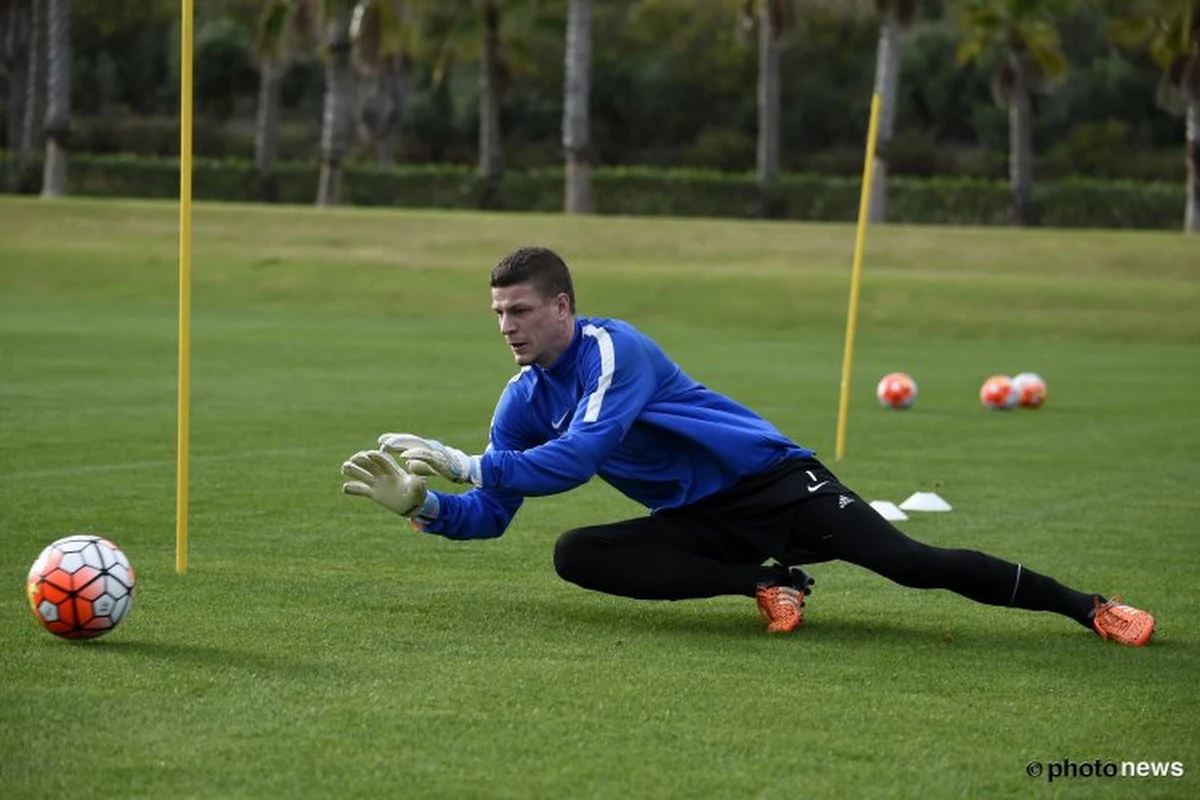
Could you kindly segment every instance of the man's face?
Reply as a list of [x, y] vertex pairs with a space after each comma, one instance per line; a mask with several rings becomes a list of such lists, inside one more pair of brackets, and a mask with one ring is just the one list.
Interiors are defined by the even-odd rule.
[[536, 363], [544, 367], [550, 366], [570, 343], [573, 332], [569, 300], [565, 292], [548, 301], [529, 283], [508, 286], [492, 288], [492, 308], [498, 319], [500, 330], [511, 350], [517, 365], [526, 366]]

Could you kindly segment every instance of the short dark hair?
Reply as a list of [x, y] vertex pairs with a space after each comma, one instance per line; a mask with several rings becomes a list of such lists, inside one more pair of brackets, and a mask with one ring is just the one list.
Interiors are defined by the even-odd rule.
[[530, 282], [544, 298], [549, 300], [561, 293], [566, 293], [569, 299], [571, 313], [575, 313], [575, 296], [571, 274], [564, 260], [552, 250], [542, 247], [529, 246], [519, 248], [503, 258], [493, 269], [490, 276], [490, 284], [492, 288], [506, 287]]

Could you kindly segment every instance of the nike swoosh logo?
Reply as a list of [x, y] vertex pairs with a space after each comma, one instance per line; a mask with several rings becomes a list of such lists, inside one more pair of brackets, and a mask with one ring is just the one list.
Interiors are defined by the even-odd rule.
[[806, 486], [807, 490], [811, 493], [816, 491], [828, 483], [830, 481], [823, 481], [813, 485]]
[[551, 423], [552, 428], [557, 431], [561, 428], [565, 421], [567, 416], [571, 413], [569, 408], [558, 420]]

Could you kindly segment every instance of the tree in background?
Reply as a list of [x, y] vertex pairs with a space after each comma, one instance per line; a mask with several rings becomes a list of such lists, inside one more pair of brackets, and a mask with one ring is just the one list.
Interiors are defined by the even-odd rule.
[[1200, 233], [1200, 88], [1200, 0], [1118, 0], [1111, 4], [1118, 15], [1110, 27], [1110, 38], [1126, 47], [1147, 50], [1163, 71], [1158, 93], [1158, 104], [1170, 113], [1185, 117], [1187, 180], [1187, 194], [1184, 225], [1184, 232]]
[[400, 0], [360, 0], [355, 9], [351, 32], [353, 44], [352, 61], [361, 80], [359, 84], [357, 116], [360, 128], [368, 139], [375, 144], [377, 158], [382, 165], [391, 166], [396, 163], [396, 146], [401, 127], [407, 118], [410, 101], [413, 65], [410, 46], [407, 41], [412, 33], [408, 21], [409, 7]]
[[308, 3], [295, 0], [269, 0], [263, 9], [255, 33], [254, 50], [259, 72], [259, 85], [255, 129], [255, 166], [261, 182], [266, 180], [277, 158], [281, 108], [281, 84], [300, 42], [313, 37], [315, 9]]
[[920, 0], [876, 0], [876, 6], [881, 17], [874, 90], [880, 97], [880, 107], [875, 158], [870, 192], [868, 220], [873, 223], [885, 222], [886, 217], [886, 199], [889, 147], [894, 133], [901, 65], [900, 58], [904, 35], [913, 23], [920, 6]]
[[[21, 148], [22, 132], [27, 94], [28, 74], [30, 70], [31, 38], [31, 0], [0, 0], [0, 76], [7, 82], [7, 123], [6, 140], [8, 148], [15, 150]], [[15, 160], [9, 162], [10, 172], [8, 178], [10, 190], [16, 189], [17, 165]]]
[[354, 86], [351, 62], [351, 29], [353, 5], [349, 0], [320, 0], [320, 13], [322, 37], [321, 50], [325, 64], [325, 84], [320, 151], [320, 169], [316, 202], [318, 206], [338, 205], [341, 199], [342, 163], [348, 148]]
[[569, 13], [565, 41], [564, 107], [563, 114], [563, 145], [565, 161], [565, 212], [570, 213], [589, 213], [593, 210], [590, 179], [589, 110], [591, 54], [592, 43], [591, 0], [570, 0]]
[[479, 5], [483, 29], [482, 53], [479, 74], [479, 159], [478, 174], [482, 184], [482, 206], [489, 207], [499, 205], [500, 186], [502, 182], [504, 169], [500, 112], [500, 98], [506, 78], [501, 71], [507, 68], [501, 57], [501, 39], [500, 35], [501, 9], [500, 0], [481, 0]]
[[[544, 8], [539, 0], [418, 0], [416, 19], [416, 50], [432, 62], [431, 89], [439, 91], [458, 63], [476, 61], [478, 141], [477, 154], [478, 204], [485, 209], [503, 206], [502, 188], [505, 170], [504, 141], [501, 113], [503, 99], [519, 75], [536, 74], [538, 65], [529, 52], [529, 46], [556, 9]], [[562, 28], [555, 29], [556, 42], [562, 42]]]
[[477, 174], [481, 189], [480, 206], [493, 207], [499, 205], [504, 169], [503, 146], [500, 112], [501, 97], [508, 83], [508, 65], [503, 55], [501, 28], [504, 16], [504, 0], [425, 0], [422, 4], [421, 39], [434, 50], [434, 63], [432, 79], [435, 89], [439, 88], [457, 61], [478, 58], [477, 80], [478, 136]]
[[957, 0], [962, 38], [958, 53], [961, 62], [979, 61], [994, 58], [999, 62], [992, 79], [993, 96], [997, 104], [1007, 109], [1009, 118], [1009, 173], [1012, 190], [1014, 220], [1023, 225], [1036, 223], [1036, 211], [1033, 204], [1033, 155], [1031, 98], [1034, 91], [1047, 89], [1066, 73], [1067, 63], [1054, 22], [1056, 15], [1067, 13], [1077, 4], [1077, 0]]
[[740, 11], [744, 30], [757, 32], [758, 51], [758, 74], [757, 91], [758, 113], [756, 170], [760, 193], [760, 216], [776, 216], [776, 187], [780, 158], [780, 87], [781, 81], [780, 52], [790, 40], [795, 31], [795, 15], [791, 0], [744, 0]]
[[24, 112], [19, 149], [22, 166], [33, 152], [41, 150], [44, 145], [43, 121], [45, 116], [46, 88], [48, 65], [47, 20], [45, 3], [37, 0], [30, 0], [31, 10], [28, 67]]
[[70, 5], [69, 0], [48, 0], [47, 12], [48, 70], [47, 114], [45, 123], [46, 151], [43, 179], [42, 197], [58, 197], [66, 194], [68, 189], [68, 160], [71, 119], [71, 82]]

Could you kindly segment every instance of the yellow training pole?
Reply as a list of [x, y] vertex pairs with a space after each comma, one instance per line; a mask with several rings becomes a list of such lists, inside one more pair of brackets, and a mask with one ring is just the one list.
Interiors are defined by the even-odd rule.
[[191, 272], [192, 127], [193, 73], [193, 0], [182, 0], [181, 35], [180, 133], [179, 302], [178, 405], [177, 456], [176, 571], [181, 574], [187, 570], [188, 524], [190, 395], [190, 334]]
[[840, 394], [836, 439], [835, 460], [842, 460], [845, 448], [846, 421], [848, 410], [851, 370], [855, 336], [860, 277], [869, 208], [870, 192], [873, 175], [880, 105], [880, 95], [874, 92], [872, 99], [864, 165], [863, 178], [852, 269], [850, 296]]

